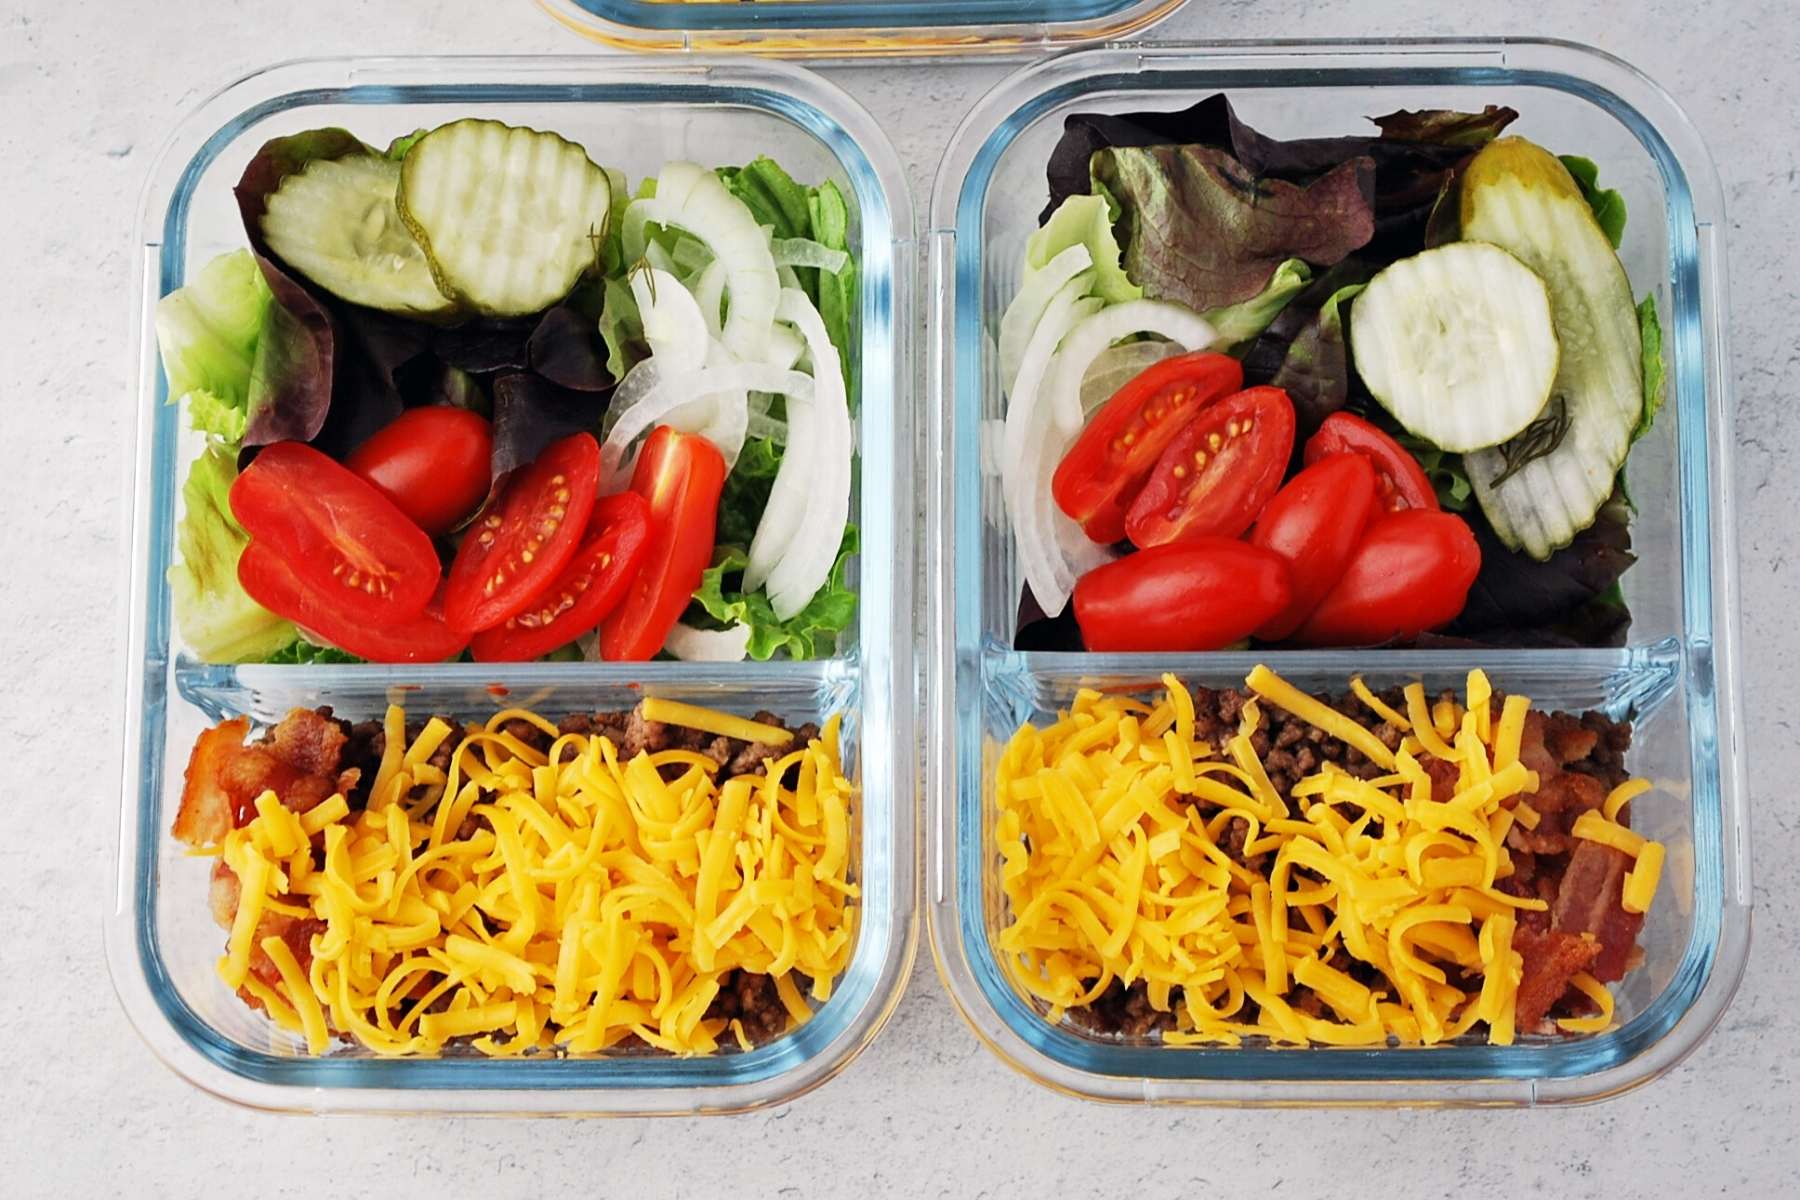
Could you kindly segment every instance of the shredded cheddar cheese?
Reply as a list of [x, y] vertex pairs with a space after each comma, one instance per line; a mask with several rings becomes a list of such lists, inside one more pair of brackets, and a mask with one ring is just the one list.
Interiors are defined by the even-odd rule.
[[[1175, 1014], [1167, 1044], [1234, 1044], [1251, 1035], [1293, 1044], [1373, 1045], [1451, 1040], [1483, 1023], [1490, 1043], [1511, 1044], [1524, 959], [1512, 944], [1521, 911], [1545, 911], [1545, 901], [1513, 896], [1495, 887], [1513, 871], [1504, 840], [1514, 820], [1535, 828], [1539, 817], [1524, 803], [1540, 782], [1519, 756], [1528, 700], [1510, 694], [1496, 708], [1486, 675], [1471, 671], [1464, 703], [1428, 703], [1422, 685], [1406, 688], [1404, 714], [1380, 702], [1358, 678], [1352, 691], [1402, 736], [1394, 749], [1361, 725], [1258, 665], [1246, 681], [1251, 692], [1362, 752], [1384, 775], [1362, 780], [1329, 760], [1283, 795], [1272, 786], [1252, 743], [1263, 721], [1255, 699], [1244, 703], [1241, 727], [1218, 748], [1194, 737], [1194, 699], [1172, 675], [1153, 703], [1084, 689], [1049, 727], [1021, 726], [1003, 749], [995, 773], [996, 832], [1009, 917], [996, 942], [1012, 978], [1056, 1019], [1095, 1000], [1114, 984], [1142, 985], [1153, 1009]], [[1624, 799], [1573, 832], [1641, 850], [1625, 889], [1627, 904], [1648, 904], [1661, 864], [1661, 849], [1613, 821]], [[1570, 1030], [1606, 1028], [1613, 1010], [1605, 988], [1585, 977], [1576, 984], [1602, 1008], [1601, 1016], [1565, 1021]], [[1312, 990], [1329, 1013], [1313, 1017], [1291, 1003], [1296, 986]], [[1433, 790], [1432, 760], [1455, 765], [1454, 791]], [[1381, 981], [1373, 987], [1343, 970], [1344, 955], [1369, 967]], [[1245, 828], [1241, 852], [1228, 854], [1223, 840], [1240, 821]], [[1645, 786], [1626, 785], [1614, 795], [1639, 796]], [[1260, 873], [1244, 860], [1272, 855]]]
[[[624, 763], [607, 737], [563, 733], [530, 712], [510, 709], [467, 731], [443, 772], [428, 761], [458, 730], [435, 718], [407, 745], [404, 710], [394, 705], [384, 721], [388, 737], [366, 809], [353, 810], [341, 794], [297, 816], [272, 791], [257, 799], [255, 818], [227, 835], [220, 852], [239, 883], [240, 898], [219, 973], [230, 988], [245, 990], [314, 1054], [325, 1053], [335, 1033], [382, 1055], [433, 1054], [460, 1038], [489, 1055], [599, 1052], [630, 1036], [675, 1054], [709, 1053], [724, 1039], [743, 1049], [751, 1045], [741, 1022], [706, 1016], [729, 971], [769, 975], [793, 1025], [808, 1020], [813, 1009], [793, 979], [803, 975], [812, 1001], [825, 1001], [850, 957], [860, 891], [853, 879], [852, 786], [839, 763], [837, 717], [809, 744], [776, 753], [760, 773], [715, 783], [716, 762], [686, 750], [644, 753]], [[794, 740], [784, 729], [690, 706], [646, 700], [645, 716], [780, 748]], [[282, 936], [255, 936], [266, 914], [316, 920], [306, 964]], [[555, 740], [543, 754], [504, 731], [511, 720], [527, 720]], [[272, 962], [279, 982], [250, 973], [257, 948]]]

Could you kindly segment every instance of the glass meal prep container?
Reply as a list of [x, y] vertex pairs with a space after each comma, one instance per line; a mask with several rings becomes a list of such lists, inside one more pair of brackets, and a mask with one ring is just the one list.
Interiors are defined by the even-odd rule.
[[748, 51], [786, 55], [866, 56], [1028, 52], [1120, 38], [1141, 31], [1179, 7], [1185, 0], [538, 0], [539, 5], [567, 27], [609, 45], [638, 50]]
[[[896, 1003], [915, 949], [915, 673], [909, 635], [913, 588], [911, 361], [914, 236], [910, 197], [894, 150], [866, 112], [834, 86], [803, 70], [772, 63], [587, 57], [352, 59], [292, 63], [253, 74], [204, 101], [181, 125], [155, 166], [142, 211], [143, 284], [136, 402], [138, 418], [118, 893], [105, 927], [110, 969], [130, 1017], [161, 1059], [201, 1088], [252, 1106], [285, 1110], [594, 1113], [704, 1112], [747, 1108], [788, 1099], [831, 1077], [872, 1038]], [[317, 126], [341, 125], [372, 142], [469, 115], [557, 130], [636, 181], [674, 157], [723, 166], [768, 153], [804, 181], [835, 180], [848, 198], [861, 273], [859, 479], [852, 515], [862, 529], [858, 617], [830, 659], [806, 662], [239, 666], [202, 665], [185, 653], [171, 627], [168, 571], [181, 481], [199, 443], [166, 399], [152, 323], [155, 302], [216, 254], [245, 244], [230, 188], [265, 139]], [[795, 724], [842, 713], [845, 768], [858, 787], [851, 850], [863, 896], [851, 959], [829, 1000], [799, 1029], [748, 1052], [709, 1056], [380, 1059], [342, 1046], [321, 1059], [231, 993], [214, 972], [224, 934], [207, 912], [208, 860], [188, 857], [169, 832], [190, 747], [206, 725], [241, 713], [271, 723], [292, 707], [330, 704], [341, 718], [377, 718], [390, 701], [472, 720], [516, 704], [550, 715], [631, 706], [649, 694], [749, 713], [767, 707]]]
[[[1751, 900], [1736, 674], [1736, 601], [1730, 480], [1731, 400], [1724, 334], [1724, 224], [1719, 184], [1698, 134], [1667, 94], [1622, 62], [1566, 43], [1498, 42], [1133, 45], [1076, 51], [1019, 70], [981, 100], [953, 137], [937, 177], [929, 218], [931, 349], [928, 698], [928, 926], [942, 979], [974, 1031], [1003, 1059], [1049, 1087], [1102, 1100], [1262, 1104], [1540, 1104], [1604, 1098], [1658, 1076], [1692, 1049], [1722, 1014], [1747, 960]], [[1223, 90], [1249, 126], [1278, 138], [1357, 133], [1362, 116], [1395, 110], [1510, 105], [1522, 115], [1510, 131], [1594, 160], [1627, 201], [1630, 219], [1621, 253], [1637, 295], [1654, 291], [1665, 320], [1669, 394], [1659, 421], [1629, 459], [1637, 563], [1622, 579], [1634, 622], [1621, 649], [1449, 651], [1278, 650], [1209, 654], [1086, 654], [1014, 651], [1020, 581], [998, 481], [982, 468], [981, 426], [1004, 412], [994, 336], [1046, 195], [1045, 164], [1068, 113], [1176, 110]], [[995, 941], [1006, 917], [990, 789], [1000, 749], [1022, 721], [1046, 722], [1084, 686], [1151, 694], [1164, 670], [1202, 686], [1237, 686], [1259, 660], [1305, 690], [1344, 691], [1353, 673], [1377, 687], [1415, 680], [1458, 691], [1469, 668], [1484, 667], [1497, 689], [1524, 692], [1538, 708], [1595, 709], [1637, 723], [1628, 765], [1657, 789], [1635, 808], [1637, 828], [1669, 845], [1661, 892], [1640, 937], [1645, 963], [1618, 986], [1616, 1026], [1599, 1036], [1400, 1048], [1190, 1047], [1094, 1038], [1051, 1023], [1001, 967]]]

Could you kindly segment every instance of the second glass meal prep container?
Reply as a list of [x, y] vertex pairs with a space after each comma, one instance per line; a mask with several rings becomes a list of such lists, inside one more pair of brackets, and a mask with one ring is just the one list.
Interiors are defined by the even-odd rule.
[[[1602, 1098], [1657, 1076], [1694, 1047], [1720, 1016], [1746, 963], [1751, 899], [1736, 677], [1734, 530], [1730, 501], [1731, 405], [1724, 333], [1724, 215], [1716, 176], [1699, 136], [1667, 94], [1617, 59], [1563, 43], [1499, 41], [1454, 43], [1130, 45], [1069, 53], [1020, 70], [982, 99], [954, 136], [939, 170], [929, 216], [931, 351], [929, 572], [927, 922], [942, 978], [973, 1029], [1001, 1057], [1043, 1084], [1111, 1101], [1535, 1104]], [[1370, 132], [1362, 118], [1398, 109], [1513, 107], [1523, 115], [1511, 131], [1599, 163], [1604, 185], [1622, 191], [1631, 216], [1621, 253], [1637, 295], [1654, 292], [1663, 315], [1669, 395], [1661, 417], [1630, 457], [1635, 563], [1622, 582], [1635, 621], [1621, 649], [1449, 651], [1270, 650], [1259, 654], [1078, 654], [1014, 651], [1020, 585], [998, 483], [982, 465], [983, 426], [1004, 413], [993, 338], [1046, 194], [1045, 163], [1070, 112], [1176, 111], [1221, 90], [1251, 127], [1280, 138]], [[1089, 1037], [1050, 1022], [1004, 971], [994, 942], [1006, 919], [989, 786], [1000, 749], [1021, 722], [1050, 720], [1084, 686], [1153, 693], [1164, 670], [1195, 684], [1234, 687], [1261, 660], [1307, 691], [1343, 691], [1354, 673], [1376, 686], [1415, 680], [1459, 691], [1469, 668], [1484, 667], [1498, 689], [1527, 693], [1540, 708], [1591, 709], [1636, 720], [1629, 767], [1657, 789], [1633, 806], [1636, 827], [1670, 847], [1661, 891], [1640, 939], [1646, 960], [1619, 986], [1617, 1026], [1601, 1036], [1417, 1048], [1182, 1047]]]
[[[916, 787], [914, 716], [912, 444], [913, 218], [906, 183], [892, 146], [863, 108], [816, 74], [774, 63], [589, 57], [360, 59], [292, 63], [253, 74], [205, 101], [183, 123], [155, 165], [142, 212], [143, 285], [136, 401], [138, 417], [118, 891], [105, 927], [110, 967], [129, 1015], [157, 1054], [199, 1087], [252, 1106], [288, 1110], [588, 1113], [713, 1112], [781, 1102], [831, 1077], [872, 1038], [896, 1002], [915, 951]], [[857, 441], [861, 467], [851, 515], [861, 528], [858, 617], [831, 658], [813, 662], [373, 666], [209, 666], [192, 660], [172, 630], [167, 582], [181, 483], [199, 445], [167, 398], [151, 324], [155, 303], [214, 255], [245, 244], [231, 189], [249, 158], [268, 137], [339, 124], [376, 146], [416, 128], [474, 115], [558, 131], [636, 183], [671, 158], [727, 166], [767, 153], [803, 182], [833, 179], [848, 197], [859, 276]], [[630, 707], [650, 693], [747, 713], [766, 708], [797, 724], [842, 712], [844, 762], [858, 788], [851, 850], [862, 895], [854, 952], [831, 997], [803, 1027], [749, 1052], [694, 1056], [382, 1059], [344, 1048], [320, 1059], [229, 992], [213, 970], [225, 938], [207, 910], [208, 860], [188, 857], [168, 833], [190, 747], [208, 723], [241, 713], [271, 723], [292, 707], [330, 704], [342, 718], [377, 718], [389, 702], [474, 719], [517, 704], [548, 714]]]
[[569, 28], [609, 45], [638, 50], [744, 51], [792, 56], [868, 57], [872, 56], [1025, 53], [1121, 38], [1141, 31], [1179, 7], [1184, 0], [538, 0], [539, 5]]

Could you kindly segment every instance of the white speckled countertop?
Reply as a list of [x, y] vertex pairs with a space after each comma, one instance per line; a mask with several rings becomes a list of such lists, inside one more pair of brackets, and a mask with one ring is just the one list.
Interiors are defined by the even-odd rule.
[[[114, 876], [117, 649], [113, 630], [122, 516], [117, 488], [130, 428], [127, 339], [134, 266], [130, 234], [147, 158], [182, 109], [223, 79], [286, 57], [366, 52], [573, 52], [582, 46], [522, 0], [437, 5], [403, 0], [142, 4], [65, 0], [0, 0], [0, 367], [5, 500], [0, 503], [0, 727], [15, 731], [0, 806], [12, 824], [0, 852], [0, 1026], [7, 1044], [0, 1079], [0, 1194], [11, 1196], [373, 1195], [900, 1196], [1127, 1195], [1178, 1196], [1537, 1193], [1659, 1197], [1800, 1195], [1800, 1012], [1777, 986], [1800, 957], [1800, 819], [1789, 791], [1800, 770], [1789, 688], [1800, 652], [1792, 599], [1800, 477], [1782, 458], [1800, 451], [1799, 285], [1800, 15], [1789, 0], [1609, 3], [1545, 0], [1482, 6], [1421, 0], [1196, 0], [1161, 31], [1191, 37], [1300, 37], [1499, 33], [1557, 36], [1596, 44], [1640, 66], [1676, 95], [1710, 143], [1724, 182], [1730, 220], [1730, 334], [1735, 360], [1745, 685], [1757, 909], [1753, 960], [1733, 1008], [1697, 1054], [1656, 1083], [1598, 1107], [1543, 1112], [1248, 1112], [1105, 1108], [1059, 1097], [1013, 1074], [973, 1040], [945, 997], [925, 953], [885, 1035], [840, 1078], [793, 1105], [738, 1118], [666, 1121], [307, 1120], [242, 1111], [196, 1091], [157, 1062], [129, 1026], [109, 987], [99, 932]], [[893, 133], [922, 205], [945, 137], [1000, 67], [864, 69], [848, 83]]]

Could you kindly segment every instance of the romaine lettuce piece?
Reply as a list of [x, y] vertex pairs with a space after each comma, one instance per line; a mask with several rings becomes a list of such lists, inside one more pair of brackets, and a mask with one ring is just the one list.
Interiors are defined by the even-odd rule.
[[236, 564], [249, 538], [230, 513], [227, 494], [237, 474], [235, 449], [211, 444], [192, 465], [183, 488], [184, 514], [176, 535], [181, 558], [168, 571], [176, 625], [184, 641], [203, 661], [221, 663], [266, 661], [294, 643], [299, 636], [295, 626], [253, 602], [238, 584]]

